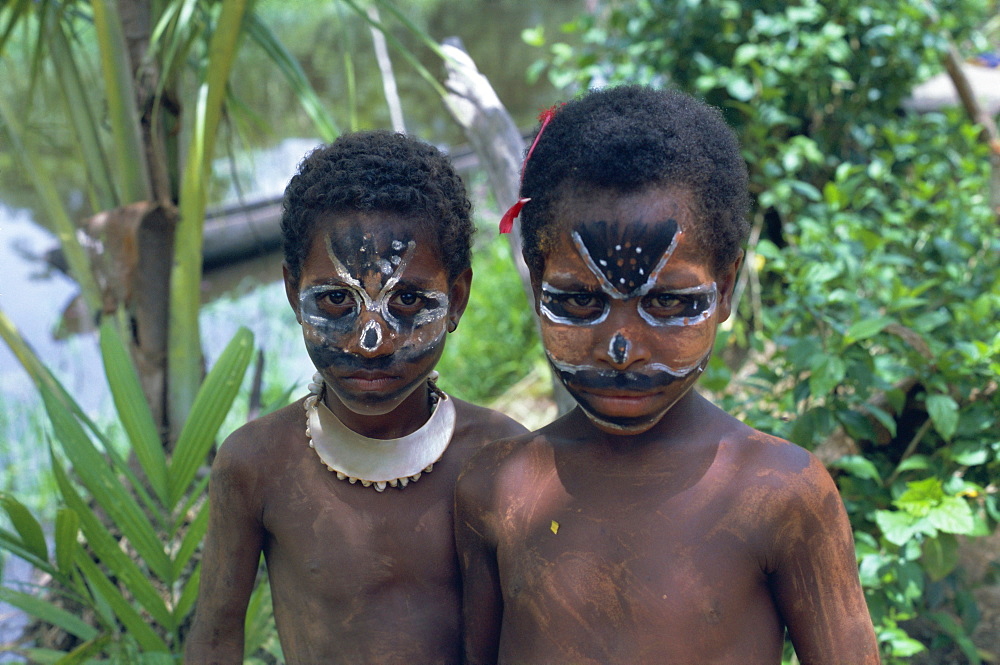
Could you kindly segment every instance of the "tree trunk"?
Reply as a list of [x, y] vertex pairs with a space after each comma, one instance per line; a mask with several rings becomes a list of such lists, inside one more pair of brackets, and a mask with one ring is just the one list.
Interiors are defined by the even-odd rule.
[[168, 332], [170, 313], [170, 276], [174, 248], [179, 180], [176, 160], [179, 119], [179, 109], [172, 86], [162, 84], [158, 62], [148, 54], [152, 27], [152, 10], [150, 0], [118, 0], [118, 7], [135, 83], [136, 105], [140, 115], [142, 137], [154, 201], [139, 202], [99, 215], [93, 220], [106, 241], [107, 257], [100, 263], [105, 285], [105, 312], [110, 307], [124, 307], [130, 328], [128, 342], [139, 378], [165, 446], [169, 447], [179, 434], [171, 428], [166, 401], [168, 390]]
[[[503, 211], [519, 199], [521, 165], [525, 146], [521, 134], [486, 77], [480, 73], [458, 38], [453, 37], [445, 40], [442, 47], [448, 58], [445, 63], [447, 74], [445, 86], [448, 91], [445, 103], [454, 118], [462, 128], [485, 169], [496, 200]], [[534, 296], [527, 267], [521, 252], [521, 236], [519, 224], [515, 223], [513, 230], [508, 236], [514, 261], [529, 302], [534, 310]], [[552, 376], [553, 395], [559, 415], [568, 412], [576, 404], [559, 380]]]

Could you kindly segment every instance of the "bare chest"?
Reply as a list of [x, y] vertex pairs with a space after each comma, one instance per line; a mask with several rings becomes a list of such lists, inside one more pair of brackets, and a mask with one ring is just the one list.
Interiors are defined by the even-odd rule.
[[454, 587], [457, 574], [453, 541], [452, 495], [454, 482], [446, 468], [440, 473], [425, 474], [421, 480], [402, 489], [388, 488], [383, 492], [339, 480], [308, 457], [282, 478], [280, 492], [270, 492], [275, 498], [266, 504], [264, 522], [266, 531], [265, 554], [271, 576], [328, 600], [340, 600], [396, 592], [400, 589]]
[[[616, 492], [611, 484], [581, 488], [573, 495], [554, 485], [507, 513], [499, 524], [498, 560], [505, 605], [505, 627], [522, 636], [531, 633], [531, 625], [559, 626], [558, 632], [579, 644], [601, 644], [603, 658], [640, 658], [663, 652], [664, 644], [702, 641], [705, 655], [748, 627], [778, 634], [778, 618], [770, 598], [761, 549], [752, 524], [732, 516], [738, 496], [691, 486], [678, 493], [626, 488]], [[574, 653], [568, 643], [562, 654]]]

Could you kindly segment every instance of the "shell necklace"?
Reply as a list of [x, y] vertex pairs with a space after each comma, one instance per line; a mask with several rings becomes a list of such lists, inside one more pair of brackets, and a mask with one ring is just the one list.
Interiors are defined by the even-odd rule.
[[431, 472], [434, 464], [440, 459], [450, 442], [455, 428], [455, 411], [453, 401], [430, 380], [432, 413], [427, 422], [416, 431], [397, 439], [378, 439], [366, 437], [348, 428], [327, 408], [321, 399], [326, 385], [318, 372], [309, 386], [310, 392], [304, 403], [306, 414], [306, 434], [310, 446], [328, 470], [335, 473], [338, 479], [373, 487], [380, 493], [388, 486], [403, 488], [409, 483], [417, 481], [423, 473]]

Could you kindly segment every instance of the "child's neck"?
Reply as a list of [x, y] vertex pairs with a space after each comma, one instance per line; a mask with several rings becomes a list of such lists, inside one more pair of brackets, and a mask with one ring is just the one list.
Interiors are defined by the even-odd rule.
[[414, 432], [427, 422], [431, 414], [430, 391], [428, 383], [424, 381], [393, 410], [384, 414], [370, 415], [356, 413], [348, 408], [329, 390], [324, 391], [324, 402], [329, 410], [347, 427], [357, 433], [370, 438], [381, 439], [389, 439], [400, 438]]

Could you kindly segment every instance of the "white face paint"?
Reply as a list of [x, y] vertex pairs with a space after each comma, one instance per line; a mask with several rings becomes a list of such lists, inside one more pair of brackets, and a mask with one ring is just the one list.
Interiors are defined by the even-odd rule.
[[[359, 249], [359, 255], [365, 255], [367, 269], [374, 268], [383, 278], [378, 292], [372, 295], [362, 282], [366, 275], [353, 273], [335, 252], [330, 237], [326, 237], [327, 253], [334, 268], [338, 284], [318, 285], [304, 289], [300, 295], [300, 306], [303, 322], [326, 336], [340, 337], [354, 329], [359, 347], [370, 354], [376, 352], [391, 335], [409, 335], [411, 338], [406, 346], [421, 345], [438, 339], [443, 331], [424, 330], [431, 324], [445, 320], [449, 310], [449, 296], [443, 291], [424, 289], [410, 289], [400, 292], [397, 286], [415, 251], [416, 241], [392, 240], [389, 257], [377, 255], [373, 243], [362, 245]], [[333, 317], [321, 304], [325, 301], [336, 304], [351, 303], [350, 310]], [[411, 313], [410, 308], [393, 306], [396, 299], [421, 301], [423, 306]], [[371, 317], [362, 317], [363, 312], [371, 313]]]
[[553, 226], [558, 229], [548, 250], [540, 278], [539, 309], [543, 341], [552, 368], [591, 420], [607, 431], [635, 433], [650, 429], [691, 387], [708, 364], [714, 340], [720, 294], [714, 272], [696, 238], [689, 231], [696, 223], [686, 193], [652, 188], [635, 194], [610, 193], [568, 201], [559, 207]]

